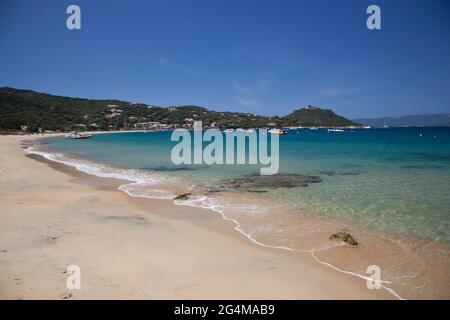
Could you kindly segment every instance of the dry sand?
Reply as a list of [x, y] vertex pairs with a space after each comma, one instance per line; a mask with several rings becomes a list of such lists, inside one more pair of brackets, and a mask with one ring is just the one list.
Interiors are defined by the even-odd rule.
[[[30, 137], [12, 136], [0, 136], [0, 299], [7, 299], [76, 299], [394, 299], [386, 290], [368, 290], [365, 281], [336, 271], [315, 261], [309, 254], [291, 252], [258, 246], [234, 230], [234, 225], [208, 210], [175, 205], [169, 200], [136, 200], [117, 190], [120, 181], [89, 176], [67, 167], [27, 156], [21, 147], [22, 141]], [[67, 276], [64, 272], [68, 265], [78, 265], [81, 269], [81, 290], [68, 290], [66, 286]]]

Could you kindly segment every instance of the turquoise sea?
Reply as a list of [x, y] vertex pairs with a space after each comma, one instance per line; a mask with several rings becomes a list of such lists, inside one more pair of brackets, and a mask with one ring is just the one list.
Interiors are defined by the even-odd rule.
[[[267, 181], [267, 187], [258, 193], [266, 199], [273, 199], [293, 208], [300, 208], [309, 212], [348, 220], [354, 223], [422, 238], [450, 242], [450, 128], [388, 128], [384, 129], [358, 129], [341, 132], [329, 132], [325, 129], [313, 130], [306, 129], [292, 130], [287, 134], [280, 136], [280, 174], [319, 176], [322, 182], [295, 187], [272, 187], [271, 182]], [[244, 178], [259, 172], [259, 167], [252, 165], [173, 165], [170, 158], [171, 149], [177, 143], [170, 140], [171, 132], [132, 132], [130, 133], [104, 134], [95, 135], [90, 139], [74, 140], [57, 137], [46, 140], [45, 144], [57, 151], [99, 161], [103, 164], [101, 171], [104, 176], [109, 164], [117, 174], [132, 175], [130, 179], [136, 182], [134, 191], [128, 190], [130, 194], [154, 197], [164, 197], [164, 183], [150, 183], [152, 179], [160, 182], [167, 178], [173, 184], [178, 179], [182, 179], [186, 190], [182, 188], [176, 192], [195, 190], [196, 185], [210, 191], [218, 186], [225, 187], [235, 179]], [[84, 171], [89, 172], [89, 164], [84, 163]], [[238, 189], [239, 193], [251, 191]], [[139, 175], [147, 178], [139, 180]]]

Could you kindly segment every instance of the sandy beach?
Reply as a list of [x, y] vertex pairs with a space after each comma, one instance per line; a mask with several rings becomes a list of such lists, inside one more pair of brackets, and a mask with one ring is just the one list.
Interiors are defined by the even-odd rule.
[[[173, 205], [171, 201], [155, 200], [136, 200], [117, 190], [120, 180], [96, 178], [71, 168], [26, 155], [22, 148], [22, 141], [28, 136], [1, 136], [0, 141], [1, 148], [0, 165], [0, 299], [260, 299], [391, 299], [396, 298], [385, 290], [369, 290], [364, 280], [338, 272], [318, 263], [308, 254], [290, 252], [258, 246], [234, 230], [234, 225], [207, 210]], [[78, 265], [81, 270], [81, 290], [67, 290], [65, 269], [70, 265]]]

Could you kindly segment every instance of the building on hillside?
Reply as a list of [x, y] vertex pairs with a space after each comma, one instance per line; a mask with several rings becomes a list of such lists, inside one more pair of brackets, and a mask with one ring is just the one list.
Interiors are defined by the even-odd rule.
[[178, 124], [168, 124], [157, 122], [141, 122], [139, 123], [135, 123], [134, 126], [136, 130], [166, 130], [179, 128], [181, 126]]

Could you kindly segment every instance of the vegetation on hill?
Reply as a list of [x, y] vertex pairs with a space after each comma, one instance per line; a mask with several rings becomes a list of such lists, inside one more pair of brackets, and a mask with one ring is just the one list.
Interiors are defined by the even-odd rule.
[[284, 117], [268, 117], [248, 113], [212, 111], [202, 107], [189, 105], [166, 107], [162, 107], [143, 104], [137, 104], [119, 100], [99, 100], [64, 97], [31, 91], [4, 87], [0, 89], [0, 130], [7, 131], [25, 130], [31, 132], [35, 132], [40, 129], [56, 131], [85, 130], [109, 130], [134, 129], [136, 123], [151, 122], [158, 122], [169, 125], [190, 126], [195, 121], [202, 120], [204, 125], [214, 125], [218, 127], [234, 128], [241, 127], [246, 128], [276, 126], [349, 126], [357, 124], [328, 110], [318, 108], [308, 107], [295, 111]]
[[283, 125], [292, 126], [303, 126], [307, 127], [318, 126], [328, 126], [332, 127], [334, 126], [338, 127], [353, 126], [357, 125], [357, 124], [341, 116], [335, 114], [332, 110], [326, 109], [316, 108], [318, 107], [307, 106], [307, 107], [297, 110], [293, 112], [282, 118]]

